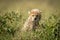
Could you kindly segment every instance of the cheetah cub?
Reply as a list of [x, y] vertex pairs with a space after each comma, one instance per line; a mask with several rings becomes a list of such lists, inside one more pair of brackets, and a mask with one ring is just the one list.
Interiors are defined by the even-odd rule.
[[38, 27], [40, 19], [41, 19], [41, 11], [38, 9], [32, 9], [32, 10], [27, 13], [29, 13], [29, 17], [28, 18], [24, 24], [23, 28], [22, 26], [22, 31], [27, 31], [34, 30]]

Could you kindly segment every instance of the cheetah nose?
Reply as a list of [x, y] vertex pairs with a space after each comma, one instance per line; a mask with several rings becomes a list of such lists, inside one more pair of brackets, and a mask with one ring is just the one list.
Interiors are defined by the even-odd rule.
[[36, 18], [33, 20], [37, 20], [37, 16]]
[[37, 14], [34, 20], [37, 20], [38, 16]]

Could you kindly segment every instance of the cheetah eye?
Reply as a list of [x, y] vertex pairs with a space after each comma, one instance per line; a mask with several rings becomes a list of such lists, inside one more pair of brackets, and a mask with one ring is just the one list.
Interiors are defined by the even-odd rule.
[[35, 16], [38, 17], [38, 15]]
[[33, 14], [32, 16], [34, 16]]

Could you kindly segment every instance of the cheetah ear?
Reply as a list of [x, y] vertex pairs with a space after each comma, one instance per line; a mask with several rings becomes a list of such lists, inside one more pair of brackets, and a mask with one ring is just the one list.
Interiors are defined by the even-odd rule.
[[28, 11], [28, 14], [30, 14], [30, 11]]
[[41, 9], [40, 12], [41, 13], [42, 13]]

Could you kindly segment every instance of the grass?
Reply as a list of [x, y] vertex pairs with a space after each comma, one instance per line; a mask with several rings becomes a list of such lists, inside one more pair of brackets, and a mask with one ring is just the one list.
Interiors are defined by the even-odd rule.
[[[1, 16], [0, 17], [0, 25], [1, 23], [0, 28], [0, 40], [13, 40], [11, 39], [16, 40], [57, 40], [58, 38], [58, 27], [60, 27], [60, 19], [54, 15], [52, 15], [47, 19], [45, 20], [41, 19], [40, 24], [40, 26], [38, 27], [39, 28], [34, 31], [33, 30], [29, 32], [21, 33], [20, 30], [22, 26], [23, 28], [23, 25], [26, 19], [25, 20], [21, 14], [19, 15], [19, 13], [16, 14], [16, 13], [12, 11], [11, 13], [6, 13], [5, 15]], [[17, 16], [18, 14], [19, 16]], [[43, 23], [43, 21], [44, 21], [44, 22]]]

